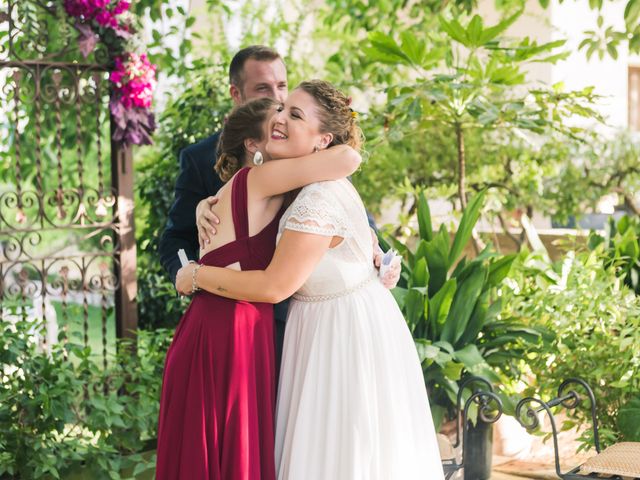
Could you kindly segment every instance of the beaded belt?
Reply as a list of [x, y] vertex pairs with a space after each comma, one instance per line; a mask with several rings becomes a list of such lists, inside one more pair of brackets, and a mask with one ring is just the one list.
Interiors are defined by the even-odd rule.
[[321, 295], [305, 295], [297, 293], [294, 293], [292, 297], [295, 300], [303, 302], [320, 302], [334, 299], [346, 296], [362, 288], [367, 285], [378, 277], [377, 271], [373, 271], [371, 275], [364, 280], [358, 284], [346, 290], [345, 290], [331, 294]]

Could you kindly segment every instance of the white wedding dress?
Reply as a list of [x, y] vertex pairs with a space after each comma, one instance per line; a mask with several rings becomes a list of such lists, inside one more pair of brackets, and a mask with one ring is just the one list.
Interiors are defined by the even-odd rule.
[[443, 480], [443, 475], [436, 437], [419, 360], [410, 332], [394, 299], [377, 278], [372, 262], [372, 241], [364, 207], [358, 194], [348, 180], [315, 183], [304, 188], [283, 216], [280, 225], [280, 234], [284, 229], [345, 238], [340, 244], [327, 252], [303, 286], [293, 297], [290, 303], [285, 336], [276, 414], [276, 466], [279, 480]]

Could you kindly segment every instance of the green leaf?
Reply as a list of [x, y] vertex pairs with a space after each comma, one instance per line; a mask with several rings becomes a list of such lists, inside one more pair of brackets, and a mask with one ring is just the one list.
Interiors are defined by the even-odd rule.
[[625, 441], [632, 442], [640, 442], [640, 397], [636, 397], [631, 400], [620, 408], [618, 413], [617, 422], [619, 429], [623, 436]]
[[429, 301], [430, 309], [429, 323], [431, 327], [432, 331], [436, 333], [435, 338], [439, 338], [439, 333], [442, 329], [441, 325], [445, 323], [447, 317], [450, 309], [457, 286], [457, 282], [455, 278], [450, 278], [441, 288]]
[[468, 343], [475, 342], [477, 337], [487, 320], [489, 308], [490, 292], [487, 290], [482, 293], [475, 306], [468, 324], [467, 328], [459, 340], [459, 344], [463, 345]]
[[491, 263], [489, 267], [489, 272], [485, 288], [490, 288], [498, 286], [510, 272], [512, 264], [517, 257], [517, 254], [509, 254], [511, 255], [506, 255]]
[[464, 212], [454, 239], [452, 247], [449, 253], [448, 266], [453, 265], [459, 257], [471, 237], [472, 232], [479, 217], [481, 208], [482, 208], [486, 194], [486, 189], [480, 192], [472, 198]]
[[422, 363], [426, 360], [434, 361], [440, 351], [438, 347], [434, 346], [426, 340], [422, 339], [417, 339], [413, 342], [415, 343], [417, 352], [419, 357], [420, 363]]
[[421, 258], [417, 260], [413, 270], [412, 276], [412, 280], [411, 287], [425, 287], [428, 285], [429, 277], [429, 272], [427, 269], [427, 262], [425, 258]]
[[434, 346], [438, 346], [440, 349], [445, 351], [449, 353], [449, 354], [453, 354], [454, 350], [453, 346], [449, 343], [445, 341], [440, 340], [433, 343]]
[[470, 41], [467, 35], [467, 32], [462, 26], [456, 19], [452, 19], [451, 22], [447, 22], [441, 15], [438, 18], [440, 26], [445, 33], [452, 39], [465, 46], [470, 47], [471, 45]]
[[420, 240], [418, 244], [418, 248], [416, 249], [414, 257], [416, 262], [421, 259], [426, 258], [428, 253], [429, 248], [431, 248], [429, 243], [425, 240]]
[[506, 31], [522, 14], [523, 10], [519, 10], [519, 11], [495, 25], [495, 26], [484, 29], [480, 37], [479, 41], [480, 45], [484, 45], [488, 43]]
[[430, 299], [440, 289], [447, 279], [448, 265], [447, 259], [448, 251], [447, 238], [446, 240], [447, 232], [439, 231], [431, 242], [428, 242], [428, 247], [426, 253], [427, 262], [430, 275], [428, 293]]
[[624, 17], [627, 28], [637, 23], [638, 19], [640, 15], [640, 0], [629, 0], [625, 8], [624, 13]]
[[424, 296], [417, 289], [410, 289], [405, 298], [406, 321], [412, 333], [422, 317], [424, 310], [423, 301], [424, 303]]
[[475, 366], [480, 365], [486, 363], [475, 344], [470, 344], [459, 350], [455, 351], [453, 355], [454, 359], [464, 364], [467, 369], [472, 370]]
[[467, 33], [467, 37], [472, 45], [477, 46], [482, 45], [481, 41], [483, 30], [483, 24], [482, 17], [476, 14], [473, 17], [466, 29]]
[[391, 292], [396, 302], [401, 310], [404, 310], [405, 300], [408, 290], [404, 288], [398, 287], [396, 287], [391, 290]]
[[415, 65], [422, 66], [424, 62], [426, 51], [426, 43], [407, 30], [401, 33], [401, 49], [409, 60]]
[[427, 241], [431, 241], [433, 237], [433, 229], [431, 219], [431, 214], [429, 205], [424, 192], [421, 192], [418, 197], [418, 214], [417, 212], [419, 226], [419, 230], [420, 238]]
[[443, 373], [447, 379], [455, 381], [460, 380], [462, 371], [464, 369], [464, 365], [460, 363], [452, 361], [448, 361], [442, 369]]
[[434, 403], [430, 403], [430, 408], [434, 424], [435, 430], [439, 431], [440, 427], [442, 424], [444, 419], [447, 412], [446, 408], [440, 405]]
[[459, 283], [445, 324], [442, 333], [442, 339], [450, 343], [455, 345], [465, 331], [476, 303], [483, 289], [483, 286], [486, 278], [487, 268], [477, 262], [474, 267], [474, 271], [466, 278], [464, 282]]
[[399, 63], [410, 64], [411, 61], [407, 55], [401, 49], [393, 38], [380, 32], [371, 32], [368, 37], [373, 51], [379, 54], [378, 60], [388, 63]]

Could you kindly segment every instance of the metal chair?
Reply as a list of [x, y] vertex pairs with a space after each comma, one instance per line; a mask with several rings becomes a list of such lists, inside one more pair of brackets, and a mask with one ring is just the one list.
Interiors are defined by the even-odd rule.
[[[460, 445], [461, 440], [460, 435], [460, 428], [462, 424], [462, 452], [460, 462], [458, 462], [456, 457], [445, 459], [442, 462], [444, 472], [446, 480], [448, 480], [458, 471], [464, 469], [465, 461], [465, 455], [468, 456], [469, 416], [469, 410], [473, 404], [477, 405], [478, 412], [477, 419], [487, 424], [493, 424], [499, 419], [503, 412], [503, 406], [499, 397], [493, 392], [493, 388], [489, 381], [482, 377], [474, 376], [467, 377], [460, 385], [457, 396], [456, 410], [461, 418], [456, 423], [456, 440], [452, 448], [457, 449]], [[470, 390], [471, 394], [462, 407], [463, 394], [466, 389]]]
[[[530, 432], [540, 428], [540, 423], [538, 414], [545, 410], [549, 418], [552, 434], [555, 459], [555, 468], [557, 476], [561, 479], [568, 480], [602, 479], [599, 473], [580, 473], [583, 467], [599, 456], [603, 460], [609, 451], [609, 457], [613, 452], [611, 448], [602, 453], [599, 436], [595, 396], [592, 390], [586, 382], [578, 378], [569, 378], [560, 384], [556, 397], [547, 402], [535, 397], [526, 397], [517, 404], [515, 412], [517, 421]], [[594, 445], [597, 455], [584, 464], [580, 465], [565, 473], [561, 471], [559, 454], [558, 431], [552, 409], [558, 406], [562, 406], [570, 411], [579, 407], [585, 398], [589, 398], [592, 423]], [[611, 480], [623, 478], [618, 475], [607, 476]], [[574, 389], [581, 386], [585, 393], [580, 393]], [[638, 444], [638, 451], [640, 451], [640, 444]]]

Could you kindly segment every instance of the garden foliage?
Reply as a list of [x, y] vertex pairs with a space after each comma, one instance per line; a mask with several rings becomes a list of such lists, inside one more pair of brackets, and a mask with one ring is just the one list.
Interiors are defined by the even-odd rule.
[[[579, 377], [586, 381], [595, 391], [601, 438], [606, 446], [621, 440], [640, 440], [640, 415], [637, 415], [640, 394], [640, 298], [624, 284], [616, 267], [605, 263], [606, 256], [603, 244], [591, 252], [569, 252], [562, 260], [552, 264], [540, 253], [521, 253], [515, 262], [511, 273], [502, 289], [503, 307], [500, 316], [501, 321], [522, 323], [530, 327], [542, 327], [554, 333], [553, 341], [529, 349], [523, 357], [524, 372], [529, 371], [532, 377], [525, 374], [520, 378], [528, 386], [522, 394], [542, 395], [548, 398], [553, 396], [562, 380], [571, 377]], [[590, 413], [585, 409], [578, 409], [577, 413], [569, 418], [562, 427], [567, 429], [590, 425]], [[584, 447], [593, 445], [590, 431], [586, 431], [581, 438]]]
[[128, 478], [155, 467], [154, 455], [141, 455], [145, 450], [154, 450], [164, 358], [171, 338], [171, 332], [160, 329], [150, 332], [138, 331], [137, 348], [129, 341], [120, 341], [117, 355], [110, 358], [106, 369], [96, 363], [89, 348], [73, 342], [53, 345], [50, 355], [40, 350], [33, 340], [33, 334], [43, 326], [26, 321], [0, 323], [0, 477], [27, 479], [51, 478], [63, 479], [80, 470], [94, 480]]

